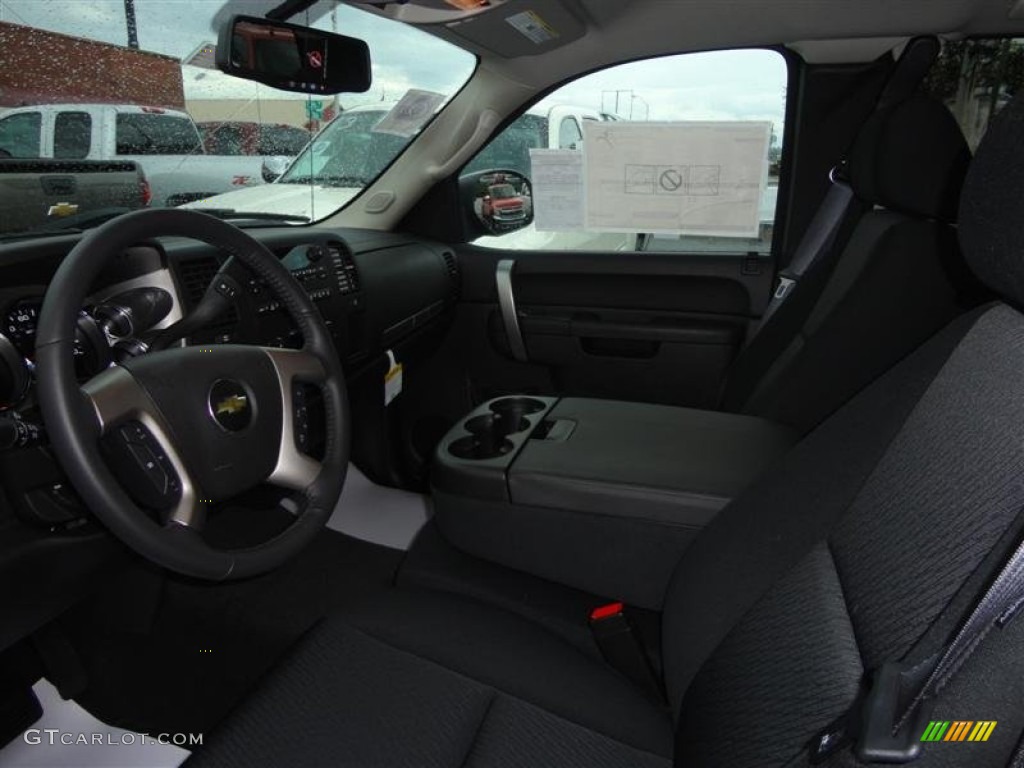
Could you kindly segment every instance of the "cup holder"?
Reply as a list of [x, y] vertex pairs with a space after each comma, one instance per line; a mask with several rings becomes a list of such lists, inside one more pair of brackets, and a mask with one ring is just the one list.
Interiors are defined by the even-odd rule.
[[499, 413], [481, 415], [468, 420], [464, 425], [465, 429], [476, 436], [494, 435], [499, 437], [503, 437], [530, 429], [530, 423], [527, 419], [512, 412], [501, 412]]
[[468, 419], [463, 426], [471, 435], [460, 438], [449, 445], [448, 451], [458, 458], [479, 460], [499, 457], [508, 453], [514, 449], [514, 443], [507, 438], [511, 435], [529, 430], [531, 426], [530, 421], [514, 411], [495, 413], [488, 413]]
[[461, 437], [448, 444], [448, 453], [456, 458], [472, 460], [483, 460], [501, 457], [514, 451], [516, 446], [536, 424], [528, 415], [540, 412], [547, 408], [547, 404], [539, 399], [524, 397], [507, 397], [492, 402], [488, 410], [465, 421], [462, 426], [469, 435]]
[[496, 414], [518, 414], [520, 417], [542, 411], [547, 407], [544, 402], [533, 398], [525, 397], [509, 397], [497, 400], [490, 405], [490, 410]]
[[480, 460], [496, 458], [504, 455], [513, 450], [514, 445], [510, 440], [503, 438], [495, 440], [492, 434], [480, 435], [476, 434], [460, 438], [449, 445], [448, 451], [457, 458], [475, 460]]

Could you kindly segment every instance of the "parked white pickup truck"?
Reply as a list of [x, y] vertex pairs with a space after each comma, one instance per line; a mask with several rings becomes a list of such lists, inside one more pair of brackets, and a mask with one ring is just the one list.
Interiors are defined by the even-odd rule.
[[151, 107], [101, 104], [50, 104], [9, 109], [0, 114], [0, 142], [11, 157], [27, 159], [134, 161], [141, 167], [150, 186], [153, 206], [174, 206], [254, 184], [261, 184], [261, 158], [253, 156], [217, 156], [205, 154], [199, 132], [191, 117], [184, 112]]

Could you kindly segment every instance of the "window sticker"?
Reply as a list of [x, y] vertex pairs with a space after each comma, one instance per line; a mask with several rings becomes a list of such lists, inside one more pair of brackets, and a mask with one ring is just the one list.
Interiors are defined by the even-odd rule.
[[373, 132], [391, 134], [403, 137], [410, 137], [416, 134], [446, 99], [444, 95], [434, 92], [410, 88], [393, 108], [373, 127]]
[[594, 231], [700, 235], [726, 237], [757, 237], [759, 228], [761, 202], [767, 182], [768, 169], [767, 156], [772, 124], [758, 121], [631, 123], [625, 122], [586, 123], [584, 132], [585, 228]]
[[585, 212], [584, 207], [583, 152], [577, 150], [531, 149], [530, 154], [534, 218], [534, 225], [537, 230], [553, 232], [581, 230], [584, 225]]

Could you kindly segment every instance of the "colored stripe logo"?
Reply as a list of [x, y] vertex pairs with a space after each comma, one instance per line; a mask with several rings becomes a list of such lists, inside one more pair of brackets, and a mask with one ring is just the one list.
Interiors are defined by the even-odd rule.
[[980, 742], [987, 741], [997, 725], [997, 721], [931, 721], [922, 735], [920, 741], [925, 742], [936, 742], [940, 741], [953, 742]]

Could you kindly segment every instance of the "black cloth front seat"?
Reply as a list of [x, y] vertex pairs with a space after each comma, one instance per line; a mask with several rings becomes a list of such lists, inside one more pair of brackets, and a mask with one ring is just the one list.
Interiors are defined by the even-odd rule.
[[[926, 659], [955, 629], [1019, 537], [1024, 518], [1024, 253], [1024, 96], [993, 123], [970, 172], [963, 198], [961, 232], [965, 253], [978, 276], [1007, 299], [957, 319], [835, 414], [791, 452], [778, 472], [759, 481], [717, 517], [683, 556], [670, 586], [663, 619], [664, 680], [668, 704], [648, 698], [605, 666], [529, 621], [470, 599], [396, 589], [388, 598], [322, 622], [186, 764], [193, 766], [305, 765], [470, 768], [517, 766], [728, 766], [805, 765], [813, 736], [852, 708], [869, 672], [889, 661]], [[927, 744], [918, 766], [1003, 766], [1015, 749], [1024, 721], [1024, 620], [992, 633], [937, 699], [932, 719], [998, 721], [988, 742]], [[829, 760], [832, 765], [851, 765], [853, 755], [844, 749]]]
[[970, 160], [970, 150], [954, 117], [943, 104], [919, 94], [875, 112], [860, 131], [849, 156], [848, 172], [856, 203], [832, 253], [821, 259], [792, 291], [792, 295], [756, 334], [733, 362], [721, 397], [722, 410], [757, 415], [793, 426], [804, 434], [952, 320], [963, 309], [954, 282], [963, 281], [964, 269], [955, 230], [960, 192]]

